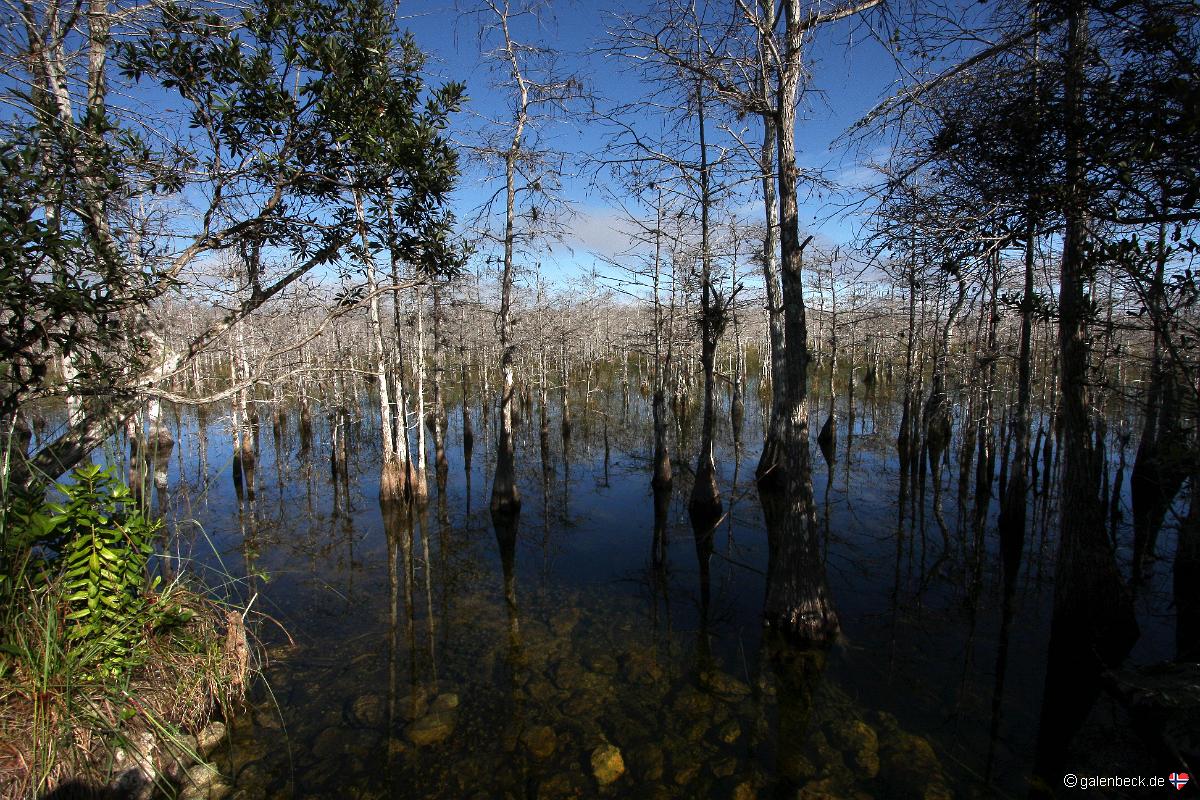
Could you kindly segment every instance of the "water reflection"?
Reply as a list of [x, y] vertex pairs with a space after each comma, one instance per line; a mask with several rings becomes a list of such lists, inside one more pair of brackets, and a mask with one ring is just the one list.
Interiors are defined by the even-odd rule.
[[774, 794], [778, 797], [801, 790], [814, 776], [815, 766], [807, 756], [812, 730], [813, 708], [817, 689], [823, 679], [828, 659], [827, 651], [822, 648], [801, 648], [790, 643], [784, 636], [769, 632], [765, 640], [768, 659], [776, 682], [778, 717], [777, 750], [777, 783]]
[[[654, 465], [653, 397], [636, 392], [609, 400], [571, 395], [580, 417], [569, 438], [550, 433], [564, 421], [562, 397], [525, 397], [517, 445], [518, 482], [529, 500], [521, 518], [492, 517], [470, 497], [492, 468], [488, 447], [475, 453], [472, 420], [482, 404], [471, 396], [447, 436], [448, 476], [438, 475], [436, 506], [423, 514], [371, 502], [378, 456], [370, 404], [337, 406], [328, 417], [314, 409], [305, 435], [302, 413], [289, 409], [257, 462], [263, 477], [254, 501], [221, 474], [194, 511], [222, 554], [233, 552], [238, 591], [260, 592], [260, 606], [288, 628], [298, 645], [274, 650], [268, 670], [281, 711], [266, 696], [235, 728], [231, 754], [250, 798], [299, 787], [314, 795], [489, 796], [498, 785], [515, 796], [590, 796], [600, 792], [592, 755], [609, 744], [620, 751], [625, 769], [608, 793], [698, 797], [764, 796], [801, 790], [839, 796], [901, 797], [933, 791], [1022, 794], [1035, 756], [1039, 713], [1046, 738], [1070, 737], [1062, 709], [1038, 707], [1040, 678], [1067, 681], [1046, 695], [1061, 702], [1080, 678], [1068, 645], [1061, 670], [1044, 673], [1051, 563], [1041, 555], [1053, 542], [1054, 500], [1034, 492], [1027, 538], [999, 540], [977, 524], [973, 503], [949, 522], [963, 533], [947, 551], [936, 534], [925, 548], [915, 457], [905, 479], [890, 440], [902, 410], [887, 385], [844, 394], [831, 464], [814, 464], [816, 550], [785, 548], [787, 507], [739, 484], [742, 461], [757, 458], [754, 435], [742, 440], [734, 420], [716, 427], [715, 462], [729, 506], [715, 524], [681, 526], [696, 444], [684, 391], [674, 393], [675, 425], [662, 439], [679, 491], [649, 487]], [[762, 601], [781, 564], [785, 576], [826, 576], [847, 640], [831, 650], [798, 650], [761, 633]], [[229, 465], [239, 442], [218, 414], [201, 421], [184, 412], [180, 485], [207, 474], [207, 463]], [[751, 384], [744, 393], [747, 414], [766, 423], [757, 399], [770, 394]], [[955, 441], [948, 474], [961, 479], [962, 442]], [[330, 458], [330, 481], [320, 478], [322, 458]], [[155, 498], [164, 497], [154, 468]], [[264, 627], [268, 643], [283, 640]]]

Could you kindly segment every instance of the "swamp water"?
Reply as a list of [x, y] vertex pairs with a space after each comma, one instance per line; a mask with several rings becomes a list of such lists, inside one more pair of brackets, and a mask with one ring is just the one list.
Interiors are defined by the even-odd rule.
[[[1027, 795], [1043, 705], [1055, 539], [1041, 530], [1054, 509], [1036, 511], [1006, 625], [995, 534], [959, 530], [954, 460], [944, 472], [942, 498], [949, 545], [930, 512], [923, 528], [910, 512], [899, 514], [895, 398], [857, 398], [852, 415], [842, 399], [836, 459], [827, 467], [814, 440], [814, 478], [829, 582], [845, 636], [827, 655], [800, 651], [765, 636], [761, 624], [768, 539], [752, 476], [762, 437], [762, 412], [751, 391], [739, 442], [725, 414], [719, 421], [716, 457], [726, 515], [714, 530], [695, 536], [686, 512], [699, 409], [673, 428], [674, 492], [654, 497], [649, 484], [652, 445], [649, 400], [615, 393], [572, 401], [571, 435], [565, 439], [557, 404], [541, 437], [537, 405], [521, 406], [516, 436], [522, 511], [515, 524], [496, 527], [488, 511], [496, 417], [473, 405], [474, 453], [464, 452], [461, 407], [449, 409], [448, 480], [439, 489], [430, 466], [430, 501], [426, 509], [382, 512], [378, 500], [377, 404], [365, 396], [350, 427], [347, 474], [330, 475], [328, 422], [315, 416], [311, 447], [303, 448], [292, 408], [274, 436], [264, 413], [252, 499], [234, 493], [228, 419], [181, 409], [165, 499], [171, 554], [187, 558], [262, 615], [257, 626], [269, 657], [251, 708], [236, 719], [216, 760], [240, 797], [455, 798], [688, 797], [927, 798]], [[1149, 758], [1103, 700], [1074, 742], [1062, 742], [1067, 766], [1150, 774]], [[1143, 633], [1132, 659], [1145, 664], [1170, 655], [1169, 569], [1160, 565], [1138, 601]]]

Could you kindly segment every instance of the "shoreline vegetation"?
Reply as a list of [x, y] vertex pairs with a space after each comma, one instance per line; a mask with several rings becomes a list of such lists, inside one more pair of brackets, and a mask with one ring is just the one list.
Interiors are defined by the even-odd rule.
[[0, 525], [6, 565], [0, 596], [0, 799], [86, 797], [146, 798], [184, 788], [179, 797], [205, 797], [222, 778], [202, 759], [222, 742], [226, 722], [242, 702], [257, 664], [242, 612], [216, 600], [185, 571], [164, 584], [160, 565], [152, 563], [152, 539], [162, 525], [147, 518], [128, 488], [110, 471], [93, 465], [78, 468], [58, 489], [60, 501], [35, 501], [9, 493]]

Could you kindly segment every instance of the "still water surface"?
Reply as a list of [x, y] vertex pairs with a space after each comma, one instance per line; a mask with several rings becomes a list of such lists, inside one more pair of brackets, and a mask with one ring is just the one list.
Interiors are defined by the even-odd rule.
[[[762, 437], [762, 412], [752, 391], [741, 436], [735, 439], [728, 416], [720, 418], [717, 457], [725, 516], [712, 536], [712, 551], [691, 530], [686, 511], [698, 418], [673, 428], [676, 486], [662, 507], [665, 558], [655, 561], [655, 499], [648, 481], [652, 448], [649, 401], [636, 392], [572, 400], [571, 437], [562, 438], [561, 406], [551, 403], [548, 437], [539, 436], [538, 403], [522, 407], [516, 441], [523, 510], [515, 526], [494, 527], [489, 512], [495, 417], [472, 405], [475, 444], [469, 460], [463, 446], [461, 407], [449, 410], [448, 478], [422, 511], [382, 513], [378, 500], [377, 406], [366, 395], [349, 435], [351, 459], [345, 480], [331, 479], [328, 421], [315, 417], [312, 444], [302, 448], [294, 408], [275, 435], [264, 413], [253, 500], [234, 494], [228, 417], [181, 410], [165, 508], [176, 529], [171, 551], [211, 570], [208, 578], [264, 615], [258, 628], [270, 657], [252, 710], [235, 721], [229, 745], [217, 757], [243, 797], [557, 798], [562, 797], [1025, 797], [1039, 724], [1052, 592], [1054, 538], [1041, 529], [1054, 510], [1037, 497], [1009, 625], [1002, 626], [1002, 588], [994, 533], [959, 530], [956, 463], [944, 471], [943, 505], [949, 544], [930, 509], [924, 524], [899, 514], [895, 400], [880, 389], [880, 397], [841, 398], [836, 459], [828, 468], [814, 443], [815, 478], [830, 585], [845, 635], [828, 655], [799, 652], [765, 638], [760, 624], [767, 550], [765, 525], [752, 478]], [[1172, 648], [1165, 567], [1159, 567], [1139, 602], [1143, 634], [1132, 658], [1143, 663], [1165, 659]], [[1097, 710], [1067, 757], [1084, 769], [1097, 757], [1089, 736], [1137, 766], [1144, 755], [1106, 708]]]

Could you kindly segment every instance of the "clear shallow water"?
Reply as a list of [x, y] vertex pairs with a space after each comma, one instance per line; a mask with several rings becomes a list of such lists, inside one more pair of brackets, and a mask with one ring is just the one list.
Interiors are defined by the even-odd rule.
[[[179, 523], [170, 550], [235, 579], [226, 589], [265, 614], [259, 630], [271, 657], [264, 670], [270, 685], [234, 725], [230, 747], [218, 757], [243, 797], [791, 797], [852, 797], [1025, 796], [1039, 722], [1052, 592], [1054, 538], [1031, 531], [1001, 654], [1002, 589], [993, 531], [978, 542], [957, 527], [957, 464], [945, 472], [942, 502], [951, 535], [948, 549], [930, 510], [924, 530], [898, 519], [894, 402], [857, 398], [853, 428], [842, 396], [837, 461], [828, 469], [814, 444], [814, 481], [824, 529], [828, 576], [846, 636], [825, 658], [765, 640], [759, 621], [765, 588], [766, 530], [753, 482], [763, 417], [750, 395], [740, 444], [735, 444], [727, 417], [720, 418], [717, 459], [727, 516], [715, 530], [711, 557], [699, 551], [685, 511], [699, 409], [677, 445], [676, 481], [667, 509], [665, 564], [651, 560], [656, 516], [649, 479], [650, 403], [635, 392], [624, 409], [620, 392], [594, 399], [587, 415], [573, 398], [573, 436], [564, 447], [557, 402], [552, 404], [545, 462], [534, 403], [516, 432], [522, 511], [514, 531], [494, 529], [488, 510], [494, 432], [474, 406], [475, 448], [467, 469], [458, 408], [451, 409], [446, 491], [431, 486], [426, 510], [384, 517], [377, 500], [379, 464], [371, 402], [364, 398], [361, 423], [351, 427], [351, 463], [345, 484], [330, 480], [327, 423], [315, 416], [312, 448], [302, 453], [292, 412], [277, 443], [264, 412], [254, 500], [239, 503], [232, 489], [229, 422], [212, 411], [203, 422], [184, 410], [171, 460], [166, 515]], [[1162, 567], [1141, 598], [1143, 635], [1133, 657], [1145, 663], [1167, 657], [1173, 648]], [[1174, 552], [1165, 531], [1160, 552]]]

